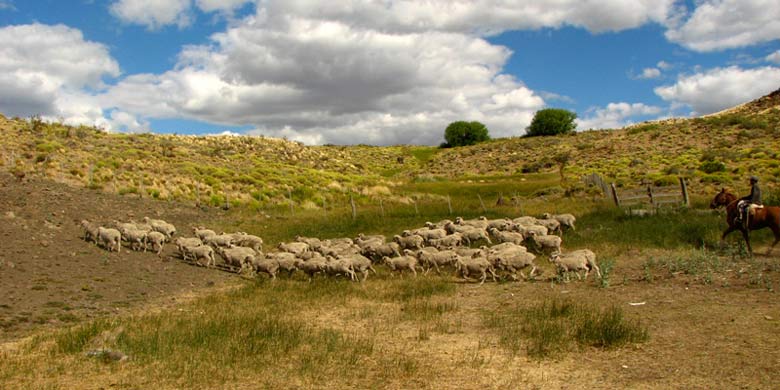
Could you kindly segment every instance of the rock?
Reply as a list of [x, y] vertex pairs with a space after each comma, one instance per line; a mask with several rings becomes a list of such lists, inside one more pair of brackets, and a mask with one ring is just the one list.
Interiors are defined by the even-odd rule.
[[128, 360], [129, 356], [119, 351], [108, 349], [97, 349], [86, 352], [86, 357], [92, 357], [97, 358], [107, 363], [110, 362], [123, 362]]
[[11, 211], [9, 211], [5, 213], [4, 216], [6, 219], [12, 219], [16, 218], [15, 213]]

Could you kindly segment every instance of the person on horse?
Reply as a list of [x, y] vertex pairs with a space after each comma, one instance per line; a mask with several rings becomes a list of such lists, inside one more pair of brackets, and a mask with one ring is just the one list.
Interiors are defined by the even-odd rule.
[[755, 175], [750, 177], [751, 190], [749, 195], [739, 199], [738, 206], [739, 211], [736, 223], [743, 223], [745, 228], [747, 228], [749, 218], [748, 214], [751, 205], [762, 206], [761, 193], [758, 183], [758, 179]]

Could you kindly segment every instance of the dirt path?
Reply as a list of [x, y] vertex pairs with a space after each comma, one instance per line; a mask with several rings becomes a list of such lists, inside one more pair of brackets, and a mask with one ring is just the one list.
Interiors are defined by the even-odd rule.
[[[35, 179], [20, 183], [10, 175], [3, 172], [0, 176], [0, 341], [11, 339], [27, 333], [33, 328], [44, 326], [54, 327], [88, 318], [112, 314], [153, 302], [174, 302], [177, 295], [197, 290], [220, 287], [236, 277], [228, 274], [194, 267], [175, 261], [161, 261], [153, 253], [134, 252], [124, 247], [120, 254], [110, 253], [82, 240], [78, 221], [85, 218], [107, 224], [114, 220], [142, 219], [145, 215], [168, 220], [183, 230], [195, 223], [211, 218], [208, 213], [188, 206], [131, 197], [116, 196]], [[169, 244], [164, 254], [170, 255], [174, 248]]]

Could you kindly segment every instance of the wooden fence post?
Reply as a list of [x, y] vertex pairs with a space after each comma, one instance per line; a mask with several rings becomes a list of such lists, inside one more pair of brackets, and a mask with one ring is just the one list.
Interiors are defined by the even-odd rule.
[[350, 202], [352, 213], [352, 219], [355, 220], [356, 218], [356, 207], [352, 194], [350, 194]]
[[382, 218], [386, 217], [385, 216], [385, 213], [383, 205], [383, 202], [381, 198], [379, 198], [379, 204]]
[[447, 201], [449, 213], [449, 215], [452, 215], [453, 213], [453, 211], [451, 203], [451, 199], [449, 195], [447, 197]]
[[652, 188], [652, 186], [648, 185], [647, 187], [647, 191], [650, 201], [651, 206], [654, 208], [657, 206], [654, 199]]
[[477, 194], [480, 204], [483, 210], [483, 213], [486, 213], [487, 211], [487, 210], [483, 201], [480, 195], [481, 194]]
[[324, 195], [322, 198], [322, 204], [323, 210], [325, 215], [327, 215], [328, 211], [327, 210], [326, 198]]
[[418, 207], [417, 202], [414, 198], [412, 198], [413, 206], [414, 204], [415, 214], [417, 216], [419, 216], [419, 211]]
[[685, 178], [681, 177], [679, 177], [680, 184], [681, 186], [681, 190], [683, 198], [684, 205], [687, 207], [691, 206], [690, 205], [689, 197]]
[[612, 195], [614, 202], [617, 207], [620, 207], [620, 201], [618, 196], [616, 187], [614, 181], [612, 184], [611, 182], [611, 187]]

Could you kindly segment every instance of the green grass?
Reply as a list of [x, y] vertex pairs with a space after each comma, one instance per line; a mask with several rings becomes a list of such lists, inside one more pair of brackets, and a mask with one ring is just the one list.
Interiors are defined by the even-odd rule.
[[499, 344], [513, 355], [518, 354], [523, 350], [531, 357], [539, 359], [557, 355], [570, 350], [572, 344], [602, 348], [613, 348], [629, 343], [638, 343], [646, 341], [649, 337], [647, 329], [638, 322], [626, 320], [620, 308], [613, 306], [603, 309], [584, 304], [575, 303], [575, 301], [552, 299], [530, 307], [517, 307], [491, 312], [485, 315], [485, 325], [497, 333], [499, 338]]

